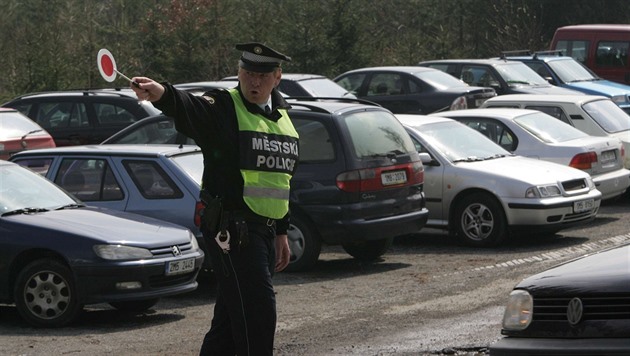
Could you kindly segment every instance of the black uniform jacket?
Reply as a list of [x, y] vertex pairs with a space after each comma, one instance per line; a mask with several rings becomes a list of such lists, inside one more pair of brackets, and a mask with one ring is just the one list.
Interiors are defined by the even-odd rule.
[[[201, 187], [214, 196], [223, 197], [223, 205], [226, 210], [235, 210], [248, 211], [253, 214], [243, 201], [243, 181], [239, 166], [239, 131], [234, 104], [229, 92], [225, 89], [218, 89], [210, 91], [201, 96], [196, 96], [187, 92], [175, 89], [170, 83], [162, 83], [165, 88], [165, 92], [161, 99], [153, 104], [166, 115], [174, 118], [177, 131], [181, 132], [194, 140], [201, 149], [204, 157], [204, 169]], [[287, 110], [290, 106], [275, 88], [272, 93], [272, 112], [267, 116], [258, 105], [250, 103], [240, 94], [249, 112], [265, 115], [268, 119], [276, 121], [282, 116], [276, 109], [282, 108]], [[286, 234], [288, 227], [289, 213], [283, 219], [276, 221], [276, 234]]]

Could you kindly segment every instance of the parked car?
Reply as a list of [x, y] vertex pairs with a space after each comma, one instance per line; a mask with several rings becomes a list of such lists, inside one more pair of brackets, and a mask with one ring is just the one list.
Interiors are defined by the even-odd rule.
[[552, 39], [550, 50], [562, 50], [564, 54], [569, 55], [585, 65], [603, 78], [613, 81], [626, 84], [630, 84], [630, 65], [628, 58], [630, 43], [630, 24], [581, 24], [561, 27], [557, 28]]
[[223, 88], [227, 89], [235, 87], [238, 85], [238, 81], [236, 78], [233, 80], [211, 81], [190, 82], [175, 84], [174, 86], [179, 89], [188, 91], [198, 95], [201, 95], [209, 90]]
[[425, 169], [425, 192], [429, 217], [426, 226], [446, 230], [464, 244], [477, 247], [488, 247], [498, 245], [512, 234], [522, 231], [552, 234], [580, 223], [593, 220], [598, 212], [602, 196], [587, 173], [577, 169], [550, 162], [513, 155], [477, 131], [457, 121], [437, 116], [409, 115], [398, 114], [398, 118], [405, 126], [420, 153]]
[[[395, 117], [388, 111], [376, 105], [368, 105], [353, 99], [330, 99], [314, 98], [291, 101], [292, 108], [289, 113], [295, 127], [300, 136], [300, 161], [292, 181], [290, 202], [291, 216], [289, 239], [292, 255], [287, 271], [307, 270], [318, 261], [322, 244], [342, 245], [346, 252], [358, 259], [371, 261], [383, 255], [390, 247], [394, 237], [419, 231], [424, 225], [428, 216], [423, 190], [423, 166], [409, 137]], [[108, 143], [124, 142], [129, 143], [153, 143], [141, 132], [152, 131], [159, 134], [150, 137], [164, 143], [164, 137], [172, 137], [174, 130], [173, 119], [148, 118], [123, 131]], [[126, 152], [112, 144], [82, 148], [92, 154], [110, 155], [117, 150], [124, 159], [134, 161], [134, 155], [150, 149], [142, 145], [124, 147]], [[192, 175], [197, 183], [191, 196], [198, 197], [203, 158], [200, 152], [190, 152], [185, 148], [178, 148], [186, 151], [186, 162], [179, 165], [187, 171], [194, 169]], [[163, 205], [167, 209], [188, 209], [184, 216], [192, 217], [195, 202], [182, 202], [170, 200]], [[37, 155], [15, 155], [15, 161], [30, 160], [36, 162], [56, 151], [41, 152]], [[138, 198], [146, 208], [160, 201]], [[189, 138], [179, 137], [177, 144], [191, 143]], [[66, 149], [66, 155], [77, 154], [79, 148]], [[51, 171], [46, 175], [53, 180], [57, 179], [55, 173]], [[124, 168], [120, 167], [118, 175], [124, 176]], [[173, 169], [165, 170], [165, 174], [172, 174]], [[126, 182], [125, 187], [131, 187], [134, 183]]]
[[630, 251], [630, 245], [627, 244], [599, 252], [586, 255], [525, 279], [516, 286], [510, 294], [504, 314], [501, 333], [506, 336], [490, 346], [489, 350], [490, 356], [535, 355], [630, 355], [630, 314], [628, 306], [628, 300], [630, 293], [630, 275], [628, 271]]
[[470, 85], [473, 85], [493, 88], [498, 96], [509, 94], [580, 94], [580, 92], [564, 88], [558, 87], [552, 85], [525, 64], [514, 61], [510, 61], [503, 59], [446, 59], [442, 60], [421, 61], [418, 65], [426, 67], [438, 69], [460, 79]]
[[608, 136], [618, 138], [623, 144], [625, 155], [624, 167], [630, 169], [630, 126], [630, 117], [609, 99], [601, 96], [581, 95], [572, 96], [568, 95], [510, 95], [493, 98], [483, 104], [482, 108], [508, 107], [529, 109], [541, 111], [562, 121], [590, 135], [597, 136]]
[[205, 243], [199, 228], [202, 205], [199, 196], [203, 164], [199, 148], [195, 146], [152, 145], [148, 146], [132, 145], [88, 145], [80, 146], [59, 147], [55, 149], [34, 150], [14, 155], [11, 161], [36, 171], [66, 190], [88, 205], [108, 208], [147, 216], [171, 222], [185, 227], [192, 231], [205, 251]]
[[0, 160], [6, 160], [12, 155], [17, 152], [29, 149], [57, 147], [51, 135], [40, 126], [16, 110], [14, 109], [0, 107]]
[[591, 136], [542, 112], [534, 110], [503, 108], [493, 108], [491, 109], [481, 109], [463, 110], [434, 114], [459, 121], [480, 132], [493, 141], [512, 153], [522, 156], [549, 161], [573, 167], [584, 171], [591, 175], [596, 187], [602, 194], [602, 200], [618, 197], [624, 193], [630, 185], [630, 170], [624, 168], [625, 153], [621, 142], [618, 138]]
[[591, 95], [601, 95], [609, 98], [627, 113], [630, 114], [630, 86], [623, 84], [614, 82], [600, 78], [595, 73], [573, 58], [568, 56], [562, 56], [561, 51], [545, 51], [543, 52], [536, 52], [531, 55], [517, 55], [513, 52], [504, 52], [503, 57], [509, 60], [513, 60], [522, 62], [534, 70], [551, 84], [570, 89]]
[[[325, 76], [313, 74], [293, 73], [283, 73], [280, 82], [277, 88], [279, 91], [288, 97], [314, 97], [345, 98], [356, 99], [356, 96], [350, 93], [344, 88]], [[221, 79], [223, 81], [238, 81], [237, 76], [232, 76]]]
[[50, 133], [57, 146], [63, 146], [85, 144], [97, 144], [126, 126], [142, 118], [162, 113], [147, 101], [138, 101], [137, 96], [118, 90], [104, 90], [97, 89], [91, 90], [61, 91], [25, 94], [1, 105], [16, 109], [30, 118]]
[[196, 278], [204, 257], [193, 234], [186, 228], [138, 215], [86, 206], [77, 199], [37, 173], [10, 162], [0, 161], [0, 262], [0, 303], [15, 304], [20, 315], [33, 326], [58, 327], [74, 321], [85, 304], [108, 303], [118, 309], [129, 311], [143, 311], [155, 305], [159, 298], [192, 291], [197, 288]]
[[416, 66], [391, 66], [389, 67], [374, 67], [352, 70], [335, 77], [334, 81], [359, 98], [375, 102], [395, 113], [404, 113], [427, 114], [440, 111], [458, 109], [475, 108], [479, 106], [486, 100], [497, 95], [492, 88], [471, 86], [440, 71]]
[[194, 145], [196, 144], [194, 140], [176, 131], [173, 117], [168, 117], [161, 114], [144, 118], [126, 127], [103, 141], [101, 144], [185, 144]]

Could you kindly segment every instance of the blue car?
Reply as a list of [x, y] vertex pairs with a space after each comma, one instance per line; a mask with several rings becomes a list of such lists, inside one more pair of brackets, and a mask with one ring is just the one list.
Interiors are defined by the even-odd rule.
[[15, 304], [20, 315], [30, 324], [40, 327], [59, 327], [75, 321], [84, 305], [106, 303], [125, 311], [143, 311], [156, 304], [159, 298], [193, 291], [197, 288], [196, 279], [205, 258], [193, 234], [186, 228], [151, 218], [119, 211], [86, 206], [82, 202], [39, 174], [13, 163], [0, 160], [0, 304]]
[[600, 78], [595, 73], [573, 58], [568, 56], [562, 56], [560, 51], [545, 51], [543, 52], [537, 52], [532, 55], [510, 56], [508, 52], [504, 52], [503, 58], [522, 62], [531, 68], [553, 85], [570, 89], [590, 95], [595, 95], [604, 96], [609, 98], [627, 113], [630, 114], [630, 86], [614, 82]]

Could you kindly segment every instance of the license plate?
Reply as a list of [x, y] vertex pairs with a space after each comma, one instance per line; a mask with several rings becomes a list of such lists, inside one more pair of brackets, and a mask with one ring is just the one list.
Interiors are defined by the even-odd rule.
[[606, 163], [613, 162], [616, 160], [616, 155], [614, 150], [608, 150], [610, 151], [605, 151], [601, 153], [600, 161], [604, 164]]
[[590, 199], [586, 200], [574, 202], [574, 212], [577, 213], [592, 210], [594, 207], [594, 199]]
[[388, 185], [402, 184], [407, 182], [406, 172], [403, 170], [398, 171], [384, 172], [381, 175], [381, 180], [383, 185], [387, 186]]
[[186, 273], [193, 271], [195, 267], [195, 259], [193, 258], [187, 259], [167, 262], [166, 269], [165, 275], [172, 275]]

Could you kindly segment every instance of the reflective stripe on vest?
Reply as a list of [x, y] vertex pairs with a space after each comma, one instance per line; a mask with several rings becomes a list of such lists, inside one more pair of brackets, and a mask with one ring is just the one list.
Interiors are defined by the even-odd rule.
[[295, 170], [298, 157], [298, 136], [285, 109], [278, 109], [282, 116], [277, 122], [267, 119], [261, 114], [255, 114], [248, 111], [243, 102], [238, 90], [234, 88], [229, 90], [234, 103], [239, 129], [240, 158], [239, 166], [244, 183], [243, 198], [248, 207], [255, 213], [268, 218], [280, 219], [288, 213], [290, 186], [290, 180]]

